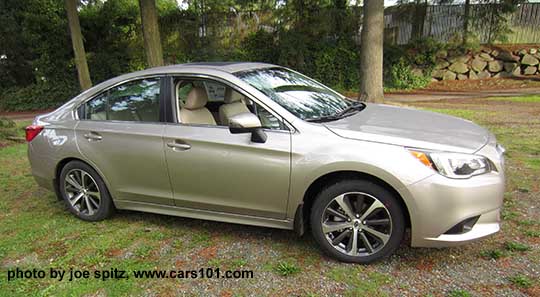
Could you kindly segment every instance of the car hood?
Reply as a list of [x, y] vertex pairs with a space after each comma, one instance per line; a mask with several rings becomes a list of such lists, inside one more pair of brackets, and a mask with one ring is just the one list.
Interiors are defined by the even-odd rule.
[[326, 127], [339, 136], [347, 138], [379, 142], [418, 148], [471, 153], [477, 151], [487, 143], [491, 134], [485, 129], [470, 121], [447, 115], [432, 112], [394, 106], [375, 104], [367, 104], [366, 108], [354, 115], [335, 121], [323, 123]]

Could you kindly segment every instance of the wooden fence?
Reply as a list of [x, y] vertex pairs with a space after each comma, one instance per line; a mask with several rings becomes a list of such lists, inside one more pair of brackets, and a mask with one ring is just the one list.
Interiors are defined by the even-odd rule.
[[[418, 15], [412, 6], [408, 7], [395, 7], [387, 8], [385, 14], [385, 41], [395, 44], [406, 44], [413, 39], [414, 30], [420, 30], [422, 37], [431, 37], [443, 42], [447, 42], [454, 38], [461, 38], [463, 31], [463, 25], [464, 5], [428, 5], [422, 19], [418, 25]], [[471, 5], [469, 29], [472, 36], [477, 38], [480, 43], [540, 43], [540, 3], [528, 3], [519, 5], [516, 11], [505, 16], [510, 32], [505, 35], [507, 40], [498, 38], [496, 34], [496, 22], [490, 22], [490, 16], [486, 14], [487, 4]], [[416, 36], [421, 34], [417, 31]]]

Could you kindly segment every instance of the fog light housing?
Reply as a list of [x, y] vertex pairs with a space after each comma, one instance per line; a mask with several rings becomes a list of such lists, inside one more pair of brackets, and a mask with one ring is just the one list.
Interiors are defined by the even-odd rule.
[[451, 228], [444, 233], [445, 234], [451, 235], [462, 234], [469, 232], [474, 226], [478, 220], [480, 216], [476, 216], [474, 217], [468, 218], [462, 221]]

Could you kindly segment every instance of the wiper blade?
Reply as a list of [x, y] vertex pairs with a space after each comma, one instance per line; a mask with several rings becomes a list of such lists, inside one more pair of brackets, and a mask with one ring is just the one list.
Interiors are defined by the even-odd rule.
[[338, 117], [334, 115], [330, 115], [328, 116], [324, 116], [315, 118], [307, 119], [304, 121], [311, 122], [326, 122], [341, 119], [341, 117]]
[[360, 111], [364, 109], [366, 105], [363, 103], [359, 103], [348, 107], [338, 113], [331, 115], [323, 116], [315, 118], [310, 119], [306, 119], [306, 121], [311, 122], [325, 122], [337, 120], [344, 118], [345, 116], [349, 116], [351, 112], [356, 111]]
[[363, 103], [358, 103], [348, 107], [335, 115], [336, 117], [340, 117], [340, 118], [349, 113], [353, 111], [360, 111], [364, 109], [366, 105]]

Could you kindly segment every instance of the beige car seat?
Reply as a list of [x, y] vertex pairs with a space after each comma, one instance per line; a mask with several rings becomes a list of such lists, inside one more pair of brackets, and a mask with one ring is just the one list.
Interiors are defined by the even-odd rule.
[[251, 111], [247, 107], [243, 101], [245, 98], [244, 96], [230, 88], [229, 87], [226, 91], [224, 99], [225, 104], [221, 105], [219, 109], [219, 117], [221, 125], [228, 126], [230, 118], [235, 115], [243, 113], [248, 113]]
[[208, 109], [205, 107], [208, 101], [208, 97], [205, 89], [200, 87], [195, 87], [188, 93], [185, 104], [182, 107], [180, 111], [180, 119], [182, 123], [187, 124], [201, 124], [216, 125], [214, 118]]

